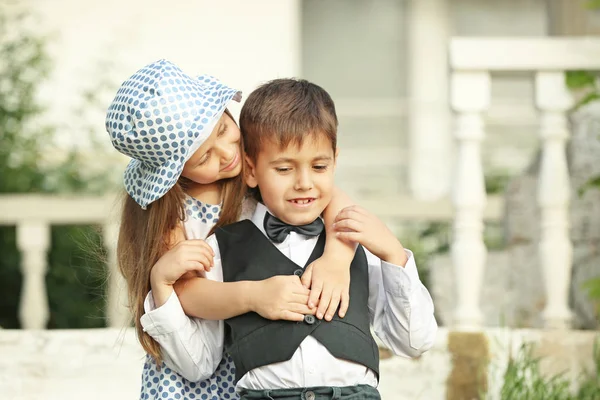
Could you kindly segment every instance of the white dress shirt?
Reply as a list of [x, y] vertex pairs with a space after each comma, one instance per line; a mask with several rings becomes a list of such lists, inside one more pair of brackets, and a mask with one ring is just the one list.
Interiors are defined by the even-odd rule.
[[[433, 314], [433, 303], [428, 291], [420, 282], [412, 253], [407, 250], [408, 260], [404, 267], [394, 265], [381, 260], [365, 249], [369, 271], [369, 295], [368, 304], [370, 320], [373, 329], [382, 342], [396, 354], [408, 357], [416, 357], [432, 347], [438, 327]], [[210, 376], [219, 363], [223, 351], [224, 331], [223, 322], [196, 319], [185, 316], [176, 295], [172, 295], [163, 306], [154, 310], [151, 292], [145, 302], [146, 313], [141, 320], [144, 329], [161, 345], [166, 363], [189, 380], [196, 381]], [[275, 389], [320, 386], [351, 386], [359, 384], [378, 385], [375, 373], [363, 365], [334, 357], [325, 347], [312, 336], [308, 336], [300, 345], [290, 360], [253, 369], [243, 376], [238, 383], [238, 388], [257, 389]], [[291, 232], [287, 239], [279, 244], [273, 243], [284, 255], [300, 266], [304, 267], [318, 239]], [[213, 235], [206, 240], [215, 252], [214, 267], [206, 274], [206, 278], [222, 281], [222, 267], [217, 238]], [[264, 235], [263, 220], [267, 210], [264, 205], [258, 204], [251, 220]]]

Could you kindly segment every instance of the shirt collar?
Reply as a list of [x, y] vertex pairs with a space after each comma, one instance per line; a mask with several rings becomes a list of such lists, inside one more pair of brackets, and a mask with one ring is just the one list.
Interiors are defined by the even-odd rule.
[[269, 212], [267, 207], [262, 203], [258, 202], [251, 220], [264, 235], [266, 236], [266, 234], [263, 221], [266, 213]]

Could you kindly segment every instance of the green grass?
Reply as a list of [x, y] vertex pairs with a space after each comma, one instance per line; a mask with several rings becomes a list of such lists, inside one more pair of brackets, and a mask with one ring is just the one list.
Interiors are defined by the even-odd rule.
[[516, 356], [510, 360], [505, 374], [500, 398], [504, 400], [600, 400], [600, 339], [594, 345], [593, 357], [594, 361], [594, 371], [584, 371], [574, 384], [563, 373], [549, 376], [541, 374], [540, 365], [540, 359], [534, 356], [534, 345], [530, 343], [522, 345]]

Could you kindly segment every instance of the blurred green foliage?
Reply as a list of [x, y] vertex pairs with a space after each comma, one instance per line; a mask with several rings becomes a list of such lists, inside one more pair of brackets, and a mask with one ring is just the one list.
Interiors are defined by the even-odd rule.
[[[573, 92], [577, 99], [577, 102], [574, 108], [576, 109], [592, 102], [600, 101], [600, 88], [598, 82], [598, 71], [568, 71], [566, 74], [566, 84]], [[587, 281], [583, 284], [582, 289], [586, 290], [589, 298], [595, 305], [599, 318], [600, 316], [600, 278], [595, 278]], [[600, 176], [593, 176], [577, 190], [582, 197], [588, 190], [600, 190]], [[593, 8], [600, 8], [600, 1], [594, 3], [590, 2], [589, 6]]]
[[[30, 29], [32, 16], [17, 5], [1, 2], [0, 7], [0, 102], [0, 193], [38, 193], [79, 192], [86, 191], [90, 186], [90, 178], [85, 176], [78, 154], [74, 151], [67, 155], [64, 161], [50, 166], [47, 157], [58, 150], [53, 148], [52, 140], [55, 129], [42, 121], [43, 108], [36, 99], [39, 86], [49, 75], [52, 63], [45, 49], [45, 38]], [[91, 250], [101, 248], [100, 238], [95, 227], [71, 226], [53, 226], [51, 248], [48, 256], [49, 268], [46, 278], [51, 315], [48, 328], [83, 328], [104, 326], [104, 285], [106, 273], [101, 254]], [[18, 307], [21, 284], [20, 255], [16, 247], [15, 226], [0, 226], [0, 293], [0, 326], [7, 328], [19, 328]], [[97, 188], [108, 182], [107, 177], [99, 175], [91, 178]]]
[[[540, 358], [534, 355], [535, 345], [531, 343], [526, 343], [521, 346], [516, 356], [510, 358], [503, 379], [500, 395], [501, 400], [525, 399], [530, 400], [595, 400], [600, 399], [600, 339], [595, 342], [592, 356], [593, 360], [593, 369], [581, 372], [575, 382], [575, 389], [567, 375], [568, 370], [561, 374], [549, 375], [543, 374], [540, 367]], [[482, 392], [481, 398], [486, 399], [492, 397]]]

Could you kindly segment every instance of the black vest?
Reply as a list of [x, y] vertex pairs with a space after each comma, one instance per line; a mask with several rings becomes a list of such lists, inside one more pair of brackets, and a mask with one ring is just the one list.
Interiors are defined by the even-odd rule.
[[[303, 322], [281, 321], [268, 320], [253, 312], [227, 319], [225, 344], [236, 365], [236, 382], [245, 374], [252, 369], [266, 365], [289, 360], [305, 338], [310, 334], [327, 348], [335, 357], [352, 361], [368, 367], [379, 376], [379, 355], [378, 348], [370, 332], [368, 305], [369, 290], [368, 267], [366, 256], [363, 247], [359, 246], [351, 265], [350, 305], [343, 320], [336, 314], [331, 322], [319, 320], [312, 316], [306, 316]], [[302, 275], [303, 269], [282, 254], [249, 219], [217, 229], [215, 233], [219, 244], [225, 282], [248, 280], [253, 281], [266, 279], [276, 275]], [[306, 265], [308, 265], [323, 253], [326, 235], [322, 233]]]

